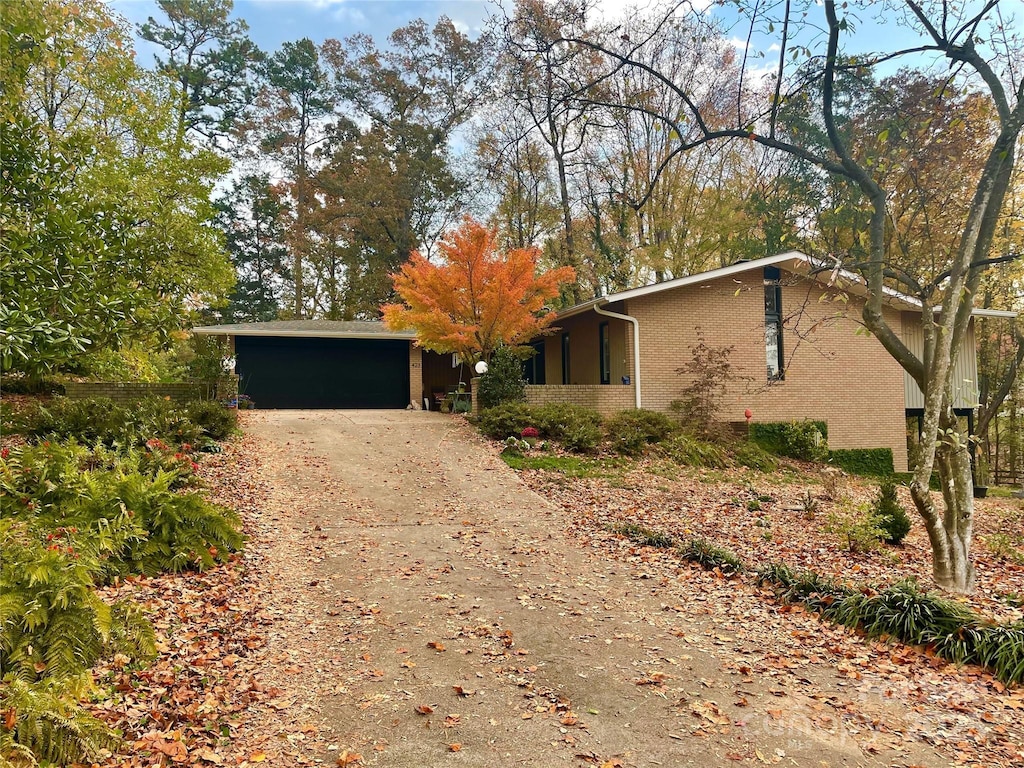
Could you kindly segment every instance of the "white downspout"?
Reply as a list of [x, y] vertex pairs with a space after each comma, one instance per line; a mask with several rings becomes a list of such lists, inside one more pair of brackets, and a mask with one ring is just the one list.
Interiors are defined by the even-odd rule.
[[597, 314], [623, 320], [631, 323], [633, 327], [634, 374], [635, 396], [635, 406], [638, 410], [642, 407], [641, 390], [640, 361], [640, 341], [639, 324], [637, 319], [631, 316], [604, 310], [598, 305], [594, 304], [593, 309]]

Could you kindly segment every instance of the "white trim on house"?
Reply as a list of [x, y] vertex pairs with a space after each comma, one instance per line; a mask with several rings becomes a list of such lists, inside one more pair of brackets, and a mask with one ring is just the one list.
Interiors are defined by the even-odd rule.
[[240, 330], [227, 327], [208, 326], [191, 329], [193, 333], [199, 335], [231, 336], [287, 337], [320, 338], [371, 339], [415, 341], [415, 333], [405, 332], [391, 332], [371, 333], [319, 330], [262, 330], [244, 329]]
[[[783, 253], [748, 261], [741, 261], [728, 266], [624, 291], [593, 299], [559, 312], [558, 317], [570, 317], [589, 310], [595, 306], [633, 299], [659, 292], [728, 277], [765, 267], [783, 265], [787, 262], [793, 262], [792, 267], [802, 266], [820, 268], [823, 273], [834, 274], [858, 289], [858, 295], [863, 295], [865, 286], [862, 277], [850, 271], [814, 262], [809, 256], [798, 251], [788, 251]], [[921, 303], [916, 299], [886, 286], [883, 293], [893, 301], [909, 311], [920, 311]], [[973, 316], [1011, 319], [1016, 317], [1018, 313], [1010, 311], [976, 308], [971, 311]]]

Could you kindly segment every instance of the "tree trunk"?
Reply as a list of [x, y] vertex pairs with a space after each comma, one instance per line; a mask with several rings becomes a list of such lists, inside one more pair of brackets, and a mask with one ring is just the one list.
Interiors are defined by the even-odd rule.
[[[975, 570], [970, 558], [970, 549], [973, 531], [973, 499], [969, 443], [965, 440], [943, 438], [935, 449], [935, 466], [939, 475], [943, 500], [943, 510], [937, 508], [929, 488], [930, 472], [927, 476], [918, 468], [911, 486], [911, 494], [917, 509], [924, 520], [933, 553], [933, 577], [937, 585], [948, 590], [964, 593], [974, 590]], [[956, 426], [955, 419], [950, 412], [943, 421], [955, 435]]]

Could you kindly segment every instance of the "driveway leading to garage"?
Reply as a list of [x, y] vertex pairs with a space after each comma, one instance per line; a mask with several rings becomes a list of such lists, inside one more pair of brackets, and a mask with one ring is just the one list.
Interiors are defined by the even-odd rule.
[[[362, 754], [362, 766], [726, 766], [766, 764], [809, 766], [942, 766], [949, 762], [926, 747], [891, 736], [885, 725], [901, 726], [914, 714], [879, 693], [849, 690], [828, 661], [815, 661], [770, 677], [753, 677], [743, 659], [771, 651], [771, 638], [729, 635], [696, 599], [685, 568], [674, 581], [650, 576], [639, 557], [623, 563], [567, 534], [564, 514], [525, 486], [460, 419], [433, 413], [390, 411], [282, 411], [249, 413], [245, 427], [265, 444], [270, 498], [264, 517], [268, 557], [292, 563], [273, 586], [275, 612], [269, 655], [277, 665], [271, 676], [308, 718], [330, 729], [331, 749], [320, 756], [331, 764], [347, 749]], [[857, 698], [856, 717], [844, 717], [843, 698]]]

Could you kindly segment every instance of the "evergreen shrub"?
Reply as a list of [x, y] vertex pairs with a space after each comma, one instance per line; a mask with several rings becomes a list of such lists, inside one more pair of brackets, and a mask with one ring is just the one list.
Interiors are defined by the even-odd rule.
[[679, 429], [675, 421], [663, 413], [641, 409], [631, 409], [619, 412], [610, 419], [605, 426], [613, 450], [624, 455], [635, 456], [640, 454], [648, 445], [661, 442]]
[[477, 382], [476, 393], [481, 408], [492, 408], [506, 402], [521, 402], [525, 400], [525, 388], [526, 382], [523, 376], [521, 359], [511, 347], [503, 346], [496, 349], [488, 363], [488, 370]]

